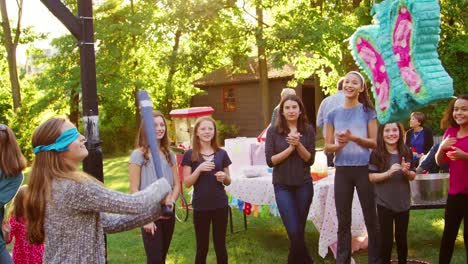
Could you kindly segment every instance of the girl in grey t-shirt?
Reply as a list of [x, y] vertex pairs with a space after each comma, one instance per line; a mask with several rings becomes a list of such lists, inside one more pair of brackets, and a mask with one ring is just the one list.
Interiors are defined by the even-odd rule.
[[407, 246], [407, 233], [409, 220], [410, 198], [410, 190], [409, 181], [415, 179], [416, 173], [410, 170], [412, 156], [411, 152], [404, 143], [402, 125], [398, 123], [388, 123], [390, 124], [380, 125], [378, 130], [377, 147], [371, 154], [369, 169], [370, 172], [369, 177], [370, 181], [374, 183], [375, 187], [381, 241], [381, 257], [382, 263], [389, 263], [391, 259], [393, 240], [393, 229], [395, 225], [395, 238], [397, 246], [398, 258], [398, 263], [406, 263], [408, 247]]
[[[134, 193], [144, 189], [157, 180], [157, 178], [150, 153], [146, 135], [143, 126], [143, 122], [141, 122], [139, 132], [136, 139], [137, 144], [135, 149], [132, 153], [129, 162], [129, 170], [130, 192]], [[147, 258], [147, 263], [165, 263], [166, 256], [172, 239], [175, 225], [175, 216], [167, 218], [161, 218], [154, 222], [147, 223], [141, 229], [144, 246]], [[175, 156], [169, 149], [169, 142], [165, 119], [161, 112], [154, 111], [154, 120], [160, 154], [160, 161], [163, 177], [168, 181], [172, 188], [172, 203], [174, 204], [179, 194], [181, 186], [177, 169], [177, 164]]]

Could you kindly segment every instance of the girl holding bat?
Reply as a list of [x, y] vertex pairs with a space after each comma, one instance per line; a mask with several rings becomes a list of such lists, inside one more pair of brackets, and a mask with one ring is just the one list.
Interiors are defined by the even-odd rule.
[[[149, 147], [142, 120], [136, 140], [136, 146], [131, 155], [129, 162], [129, 170], [130, 192], [135, 193], [144, 189], [157, 180]], [[154, 264], [165, 263], [166, 257], [173, 235], [175, 223], [175, 217], [173, 215], [168, 218], [161, 218], [153, 222], [148, 223], [142, 227], [142, 236], [148, 264]], [[180, 182], [177, 169], [177, 162], [174, 154], [169, 148], [169, 139], [166, 127], [166, 121], [163, 115], [158, 111], [153, 111], [154, 118], [156, 137], [158, 141], [160, 162], [162, 170], [163, 176], [170, 184], [172, 188], [171, 198], [171, 203], [175, 203], [180, 191]]]
[[32, 142], [35, 155], [29, 179], [29, 186], [26, 192], [25, 211], [29, 241], [36, 244], [45, 243], [43, 262], [51, 264], [60, 263], [93, 263], [102, 264], [106, 263], [104, 233], [112, 233], [126, 231], [157, 219], [161, 212], [161, 202], [167, 205], [172, 204], [171, 197], [167, 195], [171, 188], [166, 179], [158, 180], [142, 191], [131, 195], [118, 192], [105, 188], [102, 184], [88, 174], [78, 171], [79, 165], [88, 154], [85, 144], [85, 139], [71, 122], [63, 118], [53, 118], [41, 124], [33, 133]]
[[187, 188], [193, 185], [194, 189], [192, 204], [193, 210], [193, 220], [195, 229], [196, 241], [197, 246], [195, 264], [205, 264], [208, 251], [210, 228], [212, 225], [213, 233], [213, 240], [218, 264], [228, 263], [228, 257], [226, 247], [226, 235], [228, 216], [228, 199], [225, 191], [224, 186], [230, 184], [231, 180], [229, 173], [229, 165], [232, 163], [226, 151], [219, 147], [217, 141], [217, 130], [215, 122], [211, 117], [201, 117], [196, 121], [192, 138], [192, 149], [187, 151], [184, 155], [182, 162], [183, 167], [184, 183]]

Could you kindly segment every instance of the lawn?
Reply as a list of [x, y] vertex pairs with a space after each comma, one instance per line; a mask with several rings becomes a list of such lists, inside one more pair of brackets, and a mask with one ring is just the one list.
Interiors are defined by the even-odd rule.
[[[286, 263], [288, 248], [287, 236], [279, 217], [262, 218], [248, 217], [248, 229], [244, 232], [242, 215], [237, 209], [233, 209], [233, 220], [236, 233], [232, 234], [228, 232], [227, 239], [227, 245], [230, 263]], [[409, 258], [423, 260], [437, 264], [440, 239], [443, 228], [443, 210], [412, 210], [408, 237], [409, 241]], [[140, 231], [138, 229], [123, 233], [108, 235], [108, 255], [109, 263], [145, 263], [144, 251], [140, 236]], [[194, 263], [195, 239], [191, 216], [186, 223], [177, 222], [168, 257], [168, 263]], [[104, 165], [105, 185], [110, 188], [125, 192], [128, 190], [127, 177], [127, 157], [119, 157], [105, 160]], [[319, 235], [312, 223], [308, 222], [306, 233], [307, 244], [316, 263], [335, 263], [334, 259], [328, 255], [324, 260], [318, 254], [318, 241]], [[466, 263], [462, 233], [460, 230], [452, 263]], [[353, 254], [355, 259], [359, 263], [367, 263], [367, 250]], [[207, 263], [216, 263], [214, 250], [211, 245]]]
[[[248, 217], [248, 229], [244, 232], [242, 214], [233, 208], [234, 228], [238, 232], [231, 234], [228, 230], [227, 239], [227, 245], [230, 263], [286, 263], [288, 248], [287, 236], [279, 217], [262, 218]], [[427, 261], [433, 263], [437, 263], [440, 240], [443, 228], [443, 209], [435, 210], [412, 210], [411, 214], [408, 238], [409, 248], [409, 258]], [[146, 263], [141, 237], [139, 228], [130, 231], [117, 234], [107, 235], [108, 263]], [[193, 263], [195, 252], [195, 238], [191, 215], [187, 222], [182, 223], [177, 222], [168, 257], [168, 263]], [[110, 188], [124, 192], [128, 192], [127, 156], [104, 159], [104, 165], [105, 185]], [[318, 241], [319, 235], [312, 223], [308, 222], [306, 230], [306, 238], [309, 250], [316, 263], [335, 263], [334, 259], [328, 255], [324, 260], [318, 254]], [[460, 230], [452, 263], [467, 263], [463, 243], [462, 230]], [[367, 263], [367, 250], [352, 254], [357, 263]], [[207, 263], [217, 263], [211, 241]], [[396, 257], [395, 249], [393, 257]]]

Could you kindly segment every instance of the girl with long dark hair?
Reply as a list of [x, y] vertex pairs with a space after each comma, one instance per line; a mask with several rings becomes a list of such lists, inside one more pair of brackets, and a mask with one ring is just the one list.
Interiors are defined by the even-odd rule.
[[407, 239], [407, 234], [409, 219], [409, 213], [411, 202], [411, 194], [409, 182], [415, 178], [416, 174], [411, 168], [412, 153], [403, 141], [403, 129], [401, 124], [397, 123], [387, 123], [389, 124], [380, 125], [378, 130], [377, 147], [371, 154], [369, 169], [370, 173], [369, 178], [375, 187], [381, 241], [381, 259], [382, 263], [390, 263], [393, 243], [393, 237], [396, 240], [399, 264], [405, 264], [407, 259], [408, 252]]
[[273, 167], [273, 180], [276, 202], [290, 242], [288, 258], [288, 263], [312, 263], [313, 261], [309, 253], [306, 245], [304, 236], [307, 217], [312, 200], [314, 191], [312, 180], [310, 176], [310, 166], [313, 164], [315, 156], [315, 130], [308, 122], [305, 109], [303, 104], [299, 97], [295, 95], [288, 95], [281, 101], [278, 114], [276, 118], [275, 126], [269, 128], [267, 132], [265, 147], [265, 152], [267, 163], [270, 167]]

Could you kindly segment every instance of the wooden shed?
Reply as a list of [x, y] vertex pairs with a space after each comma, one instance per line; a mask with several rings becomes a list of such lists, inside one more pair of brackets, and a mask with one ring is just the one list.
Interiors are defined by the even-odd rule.
[[[258, 68], [258, 61], [254, 58], [248, 59], [248, 61], [242, 73], [233, 73], [226, 67], [218, 69], [204, 77], [193, 82], [195, 86], [205, 91], [205, 93], [194, 96], [191, 100], [191, 107], [204, 106], [210, 106], [214, 108], [213, 118], [227, 124], [232, 124], [237, 125], [240, 129], [240, 136], [251, 137], [255, 137], [265, 128], [263, 122], [262, 105], [259, 75]], [[269, 108], [271, 112], [280, 100], [280, 92], [294, 76], [295, 68], [290, 65], [286, 65], [281, 69], [276, 69], [272, 67], [271, 63], [268, 63], [268, 76], [269, 82], [270, 104]], [[297, 95], [301, 97], [304, 103], [310, 121], [315, 124], [315, 118], [318, 107], [323, 97], [322, 89], [316, 89], [316, 83], [313, 78], [309, 78], [301, 85], [294, 87]], [[270, 120], [271, 115], [267, 118]]]

